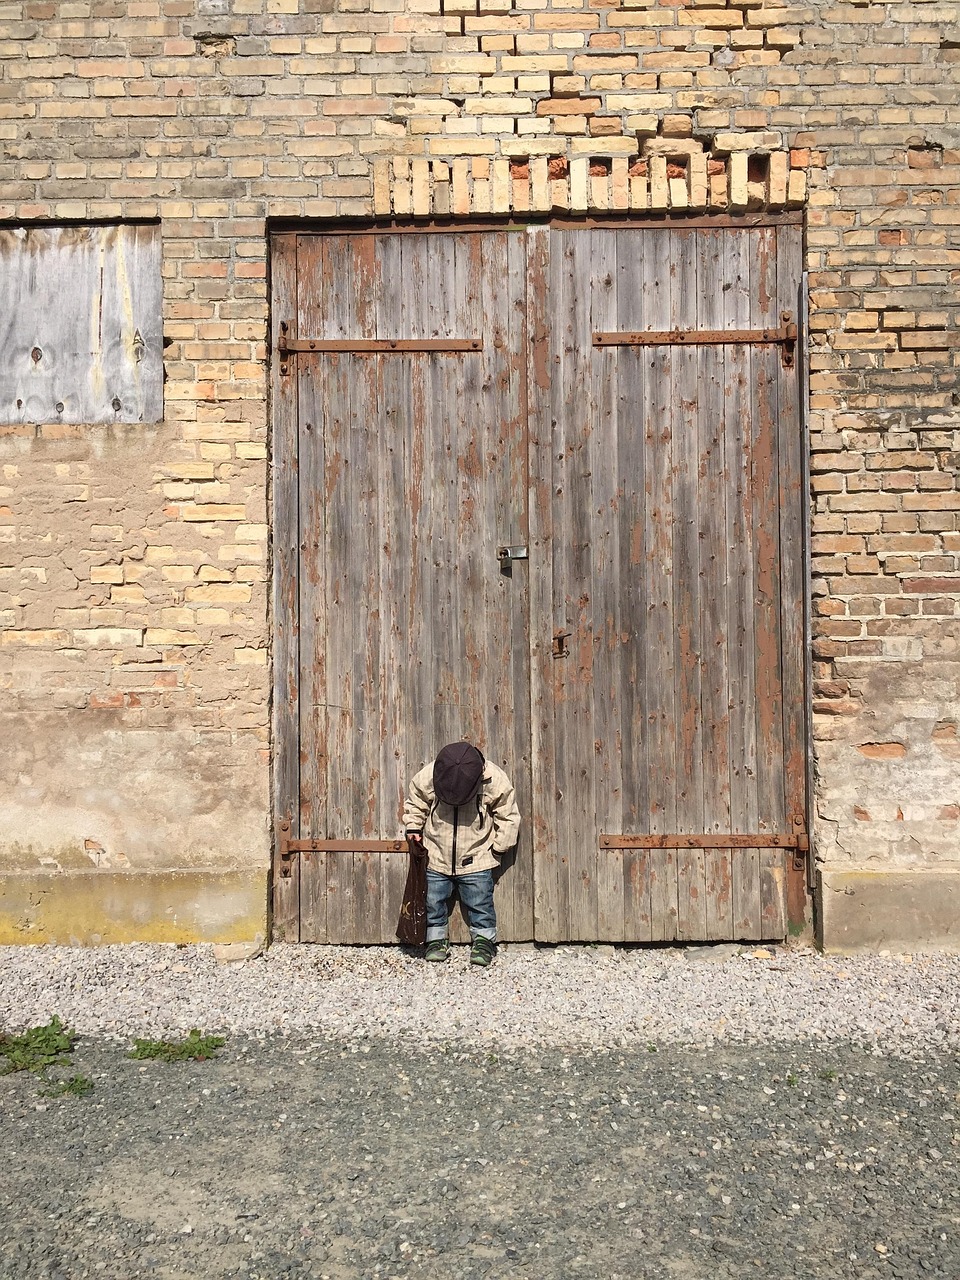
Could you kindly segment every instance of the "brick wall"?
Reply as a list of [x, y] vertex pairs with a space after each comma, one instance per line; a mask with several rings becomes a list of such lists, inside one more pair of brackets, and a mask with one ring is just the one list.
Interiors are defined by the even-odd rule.
[[959, 869], [960, 763], [957, 650], [960, 205], [960, 4], [920, 0], [907, 4], [601, 0], [36, 0], [0, 0], [0, 220], [160, 219], [163, 243], [166, 420], [153, 428], [2, 427], [0, 614], [6, 732], [18, 745], [0, 768], [0, 868], [90, 867], [254, 870], [259, 893], [268, 857], [267, 356], [267, 218], [624, 210], [646, 215], [806, 207], [809, 280], [815, 715], [819, 855], [826, 868]]

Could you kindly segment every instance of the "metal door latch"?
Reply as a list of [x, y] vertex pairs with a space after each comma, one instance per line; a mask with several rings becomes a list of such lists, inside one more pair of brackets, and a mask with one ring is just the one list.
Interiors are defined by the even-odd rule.
[[552, 641], [552, 650], [551, 655], [553, 659], [560, 659], [569, 655], [569, 649], [566, 643], [571, 633], [559, 630], [554, 635]]
[[528, 546], [502, 546], [497, 548], [497, 557], [499, 561], [501, 573], [507, 576], [512, 576], [512, 567], [514, 560], [528, 560]]

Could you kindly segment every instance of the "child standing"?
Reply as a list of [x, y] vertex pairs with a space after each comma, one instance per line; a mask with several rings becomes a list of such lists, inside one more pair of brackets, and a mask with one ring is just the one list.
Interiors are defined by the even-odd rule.
[[516, 843], [520, 822], [514, 787], [504, 771], [484, 758], [478, 748], [463, 740], [444, 747], [433, 762], [419, 771], [410, 782], [403, 818], [406, 839], [422, 842], [428, 856], [426, 960], [435, 963], [449, 960], [448, 907], [455, 886], [472, 936], [470, 964], [487, 967], [495, 957], [497, 932], [493, 893], [493, 874], [501, 855]]

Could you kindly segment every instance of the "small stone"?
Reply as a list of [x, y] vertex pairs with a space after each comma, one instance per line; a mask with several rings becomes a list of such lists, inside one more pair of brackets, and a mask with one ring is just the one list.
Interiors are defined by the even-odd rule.
[[693, 962], [721, 962], [739, 955], [741, 950], [739, 944], [727, 944], [721, 943], [701, 946], [692, 946], [684, 948], [682, 953], [684, 958]]
[[221, 944], [214, 945], [213, 950], [214, 957], [219, 964], [239, 963], [257, 958], [264, 953], [264, 943], [261, 938], [252, 942], [244, 942]]

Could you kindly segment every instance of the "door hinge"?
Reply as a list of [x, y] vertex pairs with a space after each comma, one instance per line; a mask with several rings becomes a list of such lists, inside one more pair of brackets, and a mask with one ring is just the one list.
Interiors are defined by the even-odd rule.
[[307, 839], [291, 838], [292, 820], [287, 816], [278, 823], [277, 852], [280, 878], [290, 878], [295, 860], [300, 854], [329, 853], [401, 852], [407, 850], [407, 842], [402, 839], [337, 838]]
[[798, 328], [792, 313], [781, 312], [781, 326], [776, 328], [716, 330], [695, 330], [594, 332], [592, 338], [594, 347], [638, 346], [705, 345], [747, 344], [756, 345], [777, 344], [782, 347], [782, 360], [785, 368], [792, 368], [795, 360], [795, 350], [798, 337]]
[[343, 339], [296, 338], [292, 336], [290, 322], [280, 321], [277, 343], [277, 350], [280, 362], [280, 374], [289, 373], [291, 357], [299, 354], [344, 354], [348, 355], [377, 354], [383, 355], [437, 353], [443, 354], [470, 353], [483, 351], [483, 340], [479, 338], [424, 338], [406, 339], [402, 338], [384, 339], [357, 338]]

